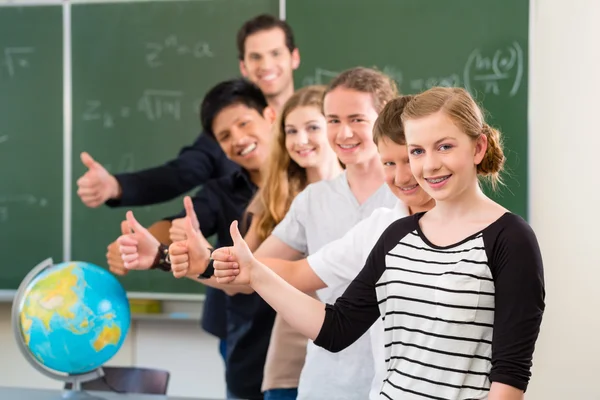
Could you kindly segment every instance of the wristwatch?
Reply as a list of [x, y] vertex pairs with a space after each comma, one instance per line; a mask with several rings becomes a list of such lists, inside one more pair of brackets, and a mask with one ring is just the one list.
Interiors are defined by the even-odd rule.
[[158, 253], [152, 266], [151, 269], [159, 269], [166, 272], [170, 272], [172, 271], [171, 267], [171, 263], [169, 251], [169, 247], [166, 245], [160, 244], [158, 249]]
[[198, 279], [208, 279], [214, 275], [214, 261], [210, 256], [211, 256], [214, 249], [212, 248], [208, 248], [210, 252], [208, 264], [204, 272], [198, 276]]

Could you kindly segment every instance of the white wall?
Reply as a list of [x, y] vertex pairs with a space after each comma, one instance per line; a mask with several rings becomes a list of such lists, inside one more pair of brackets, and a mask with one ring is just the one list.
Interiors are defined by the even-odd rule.
[[597, 207], [600, 190], [596, 179], [600, 164], [600, 125], [598, 121], [600, 106], [600, 82], [596, 74], [600, 72], [600, 2], [596, 0], [538, 0], [534, 8], [532, 39], [533, 49], [530, 100], [531, 107], [530, 158], [531, 221], [539, 239], [544, 260], [547, 288], [547, 310], [534, 360], [534, 376], [528, 399], [586, 399], [600, 399], [598, 380], [600, 352], [600, 289], [596, 286], [600, 279], [600, 259], [598, 251], [600, 216]]
[[[530, 114], [530, 158], [531, 222], [538, 236], [544, 257], [547, 288], [547, 309], [534, 360], [533, 378], [527, 396], [528, 400], [600, 399], [596, 381], [600, 356], [600, 289], [595, 286], [600, 280], [600, 258], [595, 247], [599, 238], [600, 215], [596, 209], [599, 192], [598, 175], [600, 163], [600, 125], [597, 120], [600, 110], [600, 82], [596, 75], [600, 70], [600, 0], [537, 0], [532, 8]], [[173, 378], [169, 394], [192, 396], [220, 397], [223, 393], [222, 364], [218, 356], [214, 338], [202, 333], [197, 324], [188, 322], [173, 323], [142, 321], [135, 324], [123, 348], [112, 364], [133, 364], [162, 367], [171, 370]], [[3, 346], [0, 361], [0, 385], [16, 386], [59, 387], [28, 366], [17, 351], [10, 328], [10, 306], [0, 304], [0, 342]], [[205, 373], [203, 380], [197, 377]]]

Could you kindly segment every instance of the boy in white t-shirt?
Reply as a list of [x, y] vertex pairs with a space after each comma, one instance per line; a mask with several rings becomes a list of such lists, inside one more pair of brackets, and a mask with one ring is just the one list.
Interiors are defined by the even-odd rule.
[[[260, 261], [271, 268], [292, 285], [305, 292], [316, 291], [321, 294], [325, 290], [334, 295], [321, 300], [325, 302], [333, 303], [362, 269], [370, 252], [381, 235], [390, 224], [399, 219], [415, 213], [431, 209], [435, 204], [434, 200], [418, 185], [410, 169], [407, 147], [405, 143], [401, 117], [404, 106], [411, 96], [403, 96], [388, 102], [380, 114], [373, 127], [373, 135], [385, 173], [385, 181], [390, 190], [396, 197], [395, 206], [391, 208], [385, 207], [378, 208], [367, 218], [359, 222], [342, 237], [327, 244], [306, 258], [293, 262], [271, 258], [259, 258]], [[378, 397], [385, 370], [383, 340], [383, 327], [380, 320], [369, 329], [375, 371], [370, 396], [374, 398]], [[349, 360], [349, 362], [362, 362], [365, 360]], [[324, 229], [330, 221], [326, 221]]]
[[[324, 113], [326, 117], [329, 142], [340, 160], [346, 167], [346, 172], [329, 181], [321, 181], [310, 185], [296, 197], [284, 219], [255, 252], [256, 257], [277, 257], [292, 261], [301, 259], [316, 252], [323, 246], [341, 237], [360, 221], [368, 217], [376, 209], [382, 207], [393, 208], [398, 199], [385, 183], [385, 174], [373, 138], [373, 124], [386, 103], [399, 96], [393, 80], [381, 72], [372, 69], [359, 67], [344, 71], [329, 84], [324, 99]], [[364, 336], [340, 353], [330, 353], [309, 343], [298, 389], [298, 400], [326, 399], [331, 400], [363, 400], [368, 398], [375, 371], [369, 334]], [[341, 295], [340, 288], [332, 290], [323, 286], [324, 290], [316, 292], [321, 301], [330, 301]]]
[[[255, 252], [256, 257], [278, 257], [290, 260], [300, 259], [316, 252], [323, 246], [341, 237], [356, 224], [370, 215], [377, 208], [394, 206], [397, 199], [384, 183], [384, 170], [380, 162], [372, 134], [373, 125], [384, 105], [398, 95], [394, 82], [382, 73], [368, 68], [355, 68], [342, 73], [329, 84], [323, 106], [326, 119], [329, 142], [340, 160], [346, 167], [346, 171], [334, 179], [311, 184], [296, 197], [285, 217], [272, 233]], [[372, 349], [368, 334], [343, 351], [333, 354], [308, 342], [306, 356], [298, 387], [298, 400], [326, 399], [331, 400], [363, 400], [368, 397], [375, 368], [371, 355]], [[316, 292], [321, 301], [331, 301], [343, 293], [326, 288]]]

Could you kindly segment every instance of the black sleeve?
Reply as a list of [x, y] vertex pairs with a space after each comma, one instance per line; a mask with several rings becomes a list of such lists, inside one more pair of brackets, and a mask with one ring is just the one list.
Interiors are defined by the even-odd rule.
[[545, 291], [542, 258], [536, 237], [530, 226], [521, 218], [515, 215], [508, 219], [507, 223], [499, 230], [488, 255], [495, 286], [495, 309], [492, 345], [492, 364], [490, 381], [503, 383], [525, 391], [531, 376], [530, 372], [535, 345], [539, 332], [545, 305]]
[[122, 195], [120, 199], [107, 201], [105, 205], [112, 207], [149, 205], [168, 201], [202, 184], [211, 179], [227, 175], [237, 169], [236, 165], [227, 158], [217, 143], [205, 134], [201, 134], [191, 146], [184, 147], [176, 158], [160, 166], [132, 173], [124, 173], [115, 175], [121, 187]]
[[[200, 226], [200, 230], [206, 238], [213, 235], [217, 229], [217, 221], [220, 201], [215, 189], [215, 185], [218, 185], [220, 180], [214, 180], [209, 182], [205, 185], [191, 198], [193, 203], [194, 209]], [[169, 217], [164, 218], [163, 220], [171, 221], [178, 218], [182, 218], [186, 216], [186, 212], [183, 208], [179, 213]]]
[[389, 241], [389, 228], [383, 234], [372, 250], [362, 270], [350, 284], [341, 297], [337, 299], [334, 305], [326, 304], [326, 313], [324, 322], [314, 344], [332, 352], [338, 352], [348, 347], [362, 336], [380, 316], [376, 291], [376, 284], [385, 270], [385, 257], [387, 250], [386, 242]]

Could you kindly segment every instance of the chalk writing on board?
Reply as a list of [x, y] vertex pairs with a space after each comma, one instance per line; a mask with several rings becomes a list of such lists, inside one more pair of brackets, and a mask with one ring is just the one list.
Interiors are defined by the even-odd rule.
[[30, 205], [38, 205], [44, 208], [48, 203], [47, 199], [43, 198], [38, 198], [31, 194], [24, 194], [22, 195], [0, 195], [0, 204], [15, 203], [25, 204]]
[[181, 99], [184, 93], [180, 91], [158, 90], [149, 89], [144, 91], [142, 98], [138, 101], [138, 109], [144, 113], [150, 121], [157, 120], [170, 115], [174, 120], [179, 121], [181, 118]]
[[199, 115], [201, 105], [203, 100], [202, 98], [197, 98], [199, 99], [195, 99], [192, 103], [192, 111], [194, 115]]
[[118, 107], [118, 110], [115, 112], [109, 112], [103, 109], [101, 101], [97, 100], [88, 100], [86, 103], [82, 118], [85, 121], [101, 121], [105, 128], [111, 128], [115, 126], [115, 121], [116, 117], [126, 118], [130, 116], [131, 112], [131, 108], [124, 106]]
[[5, 66], [8, 73], [8, 76], [12, 78], [16, 75], [18, 70], [30, 68], [30, 62], [31, 56], [35, 50], [33, 47], [5, 47], [3, 53], [4, 57], [3, 63]]
[[[337, 71], [334, 71], [318, 67], [317, 67], [314, 74], [306, 77], [303, 80], [303, 86], [312, 85], [322, 85], [327, 84], [341, 72]], [[398, 85], [401, 85], [403, 81], [403, 76], [402, 72], [397, 68], [393, 66], [386, 65], [382, 71], [396, 81]]]
[[451, 87], [456, 87], [460, 86], [460, 78], [458, 74], [450, 74], [445, 76], [411, 79], [409, 82], [409, 87], [412, 92], [421, 92], [436, 86]]
[[81, 119], [86, 122], [99, 121], [105, 129], [109, 129], [115, 127], [118, 118], [125, 119], [132, 117], [133, 111], [137, 111], [150, 121], [155, 121], [167, 118], [177, 121], [181, 120], [181, 100], [183, 96], [183, 92], [179, 91], [149, 89], [144, 91], [137, 103], [137, 110], [130, 106], [104, 107], [103, 103], [99, 100], [86, 100]]
[[47, 199], [43, 198], [38, 198], [31, 194], [26, 194], [22, 195], [0, 195], [0, 223], [8, 221], [9, 217], [9, 209], [8, 205], [12, 203], [15, 204], [23, 204], [29, 206], [35, 206], [46, 207], [48, 203]]
[[[443, 73], [438, 75], [406, 79], [401, 69], [390, 65], [385, 65], [382, 71], [395, 80], [399, 86], [405, 86], [403, 91], [414, 93], [418, 93], [435, 86], [454, 87], [464, 86], [471, 93], [477, 90], [498, 95], [506, 94], [511, 97], [517, 93], [522, 83], [524, 72], [523, 48], [516, 41], [506, 47], [489, 50], [474, 49], [468, 56], [462, 71], [458, 72]], [[332, 79], [337, 76], [339, 72], [317, 66], [313, 74], [306, 76], [303, 80], [303, 85], [326, 84]]]
[[162, 66], [165, 59], [171, 59], [175, 57], [191, 57], [196, 59], [213, 58], [215, 55], [209, 43], [205, 41], [198, 41], [194, 43], [184, 43], [175, 35], [170, 35], [161, 42], [146, 42], [146, 63], [152, 68], [156, 68]]
[[326, 84], [332, 79], [336, 77], [339, 73], [339, 72], [327, 70], [319, 67], [316, 67], [314, 75], [308, 76], [303, 79], [303, 86], [316, 85], [321, 85]]
[[402, 72], [397, 68], [393, 66], [387, 65], [382, 69], [383, 74], [384, 73], [396, 81], [397, 85], [400, 86], [403, 84], [403, 80], [404, 78]]
[[[506, 92], [512, 97], [517, 93], [522, 82], [524, 71], [523, 49], [517, 41], [503, 48], [498, 48], [492, 51], [483, 51], [478, 48], [472, 51], [468, 58], [463, 72], [463, 76], [465, 88], [471, 92], [476, 89], [482, 89], [484, 93], [491, 93], [497, 95]], [[503, 83], [503, 90], [500, 88]]]

